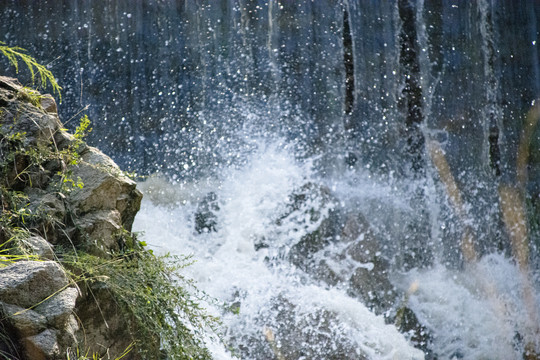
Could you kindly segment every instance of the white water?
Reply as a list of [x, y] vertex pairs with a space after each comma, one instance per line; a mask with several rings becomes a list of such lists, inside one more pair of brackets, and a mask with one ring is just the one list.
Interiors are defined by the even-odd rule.
[[[497, 253], [485, 257], [466, 271], [450, 270], [439, 265], [427, 271], [417, 270], [412, 271], [403, 279], [404, 283], [415, 282], [419, 289], [410, 297], [410, 305], [420, 320], [434, 335], [433, 345], [442, 359], [522, 359], [524, 337], [526, 342], [538, 343], [539, 339], [534, 334], [536, 324], [531, 323], [531, 314], [527, 312], [527, 306], [524, 302], [522, 275], [516, 266], [508, 259]], [[536, 308], [540, 309], [540, 302], [536, 299]]]
[[[227, 313], [222, 314], [228, 336], [247, 336], [261, 340], [265, 325], [274, 331], [277, 345], [282, 342], [275, 317], [284, 307], [294, 306], [294, 322], [301, 324], [319, 311], [328, 311], [332, 322], [324, 329], [318, 329], [315, 320], [312, 331], [331, 334], [336, 342], [350, 342], [358, 354], [349, 354], [353, 359], [364, 353], [372, 359], [423, 359], [422, 353], [409, 345], [405, 339], [393, 326], [385, 324], [383, 318], [372, 313], [364, 306], [341, 291], [321, 286], [309, 281], [288, 262], [279, 260], [287, 250], [316, 224], [299, 229], [278, 227], [274, 222], [286, 209], [289, 195], [296, 189], [313, 179], [309, 162], [300, 163], [296, 161], [290, 149], [282, 143], [265, 143], [261, 140], [261, 146], [252, 156], [245, 167], [224, 171], [221, 178], [213, 183], [190, 187], [178, 185], [169, 185], [151, 180], [141, 186], [148, 193], [134, 226], [134, 231], [144, 231], [144, 238], [152, 247], [161, 251], [183, 254], [193, 254], [197, 262], [188, 269], [189, 273], [198, 283], [198, 287], [213, 297], [227, 303], [240, 302], [239, 314]], [[199, 235], [194, 229], [194, 216], [197, 195], [202, 196], [210, 189], [214, 190], [219, 197], [218, 231]], [[256, 251], [254, 246], [257, 240], [264, 238], [271, 245], [267, 248]], [[216, 358], [226, 359], [231, 357], [225, 352], [215, 354]], [[308, 223], [299, 213], [295, 223]], [[268, 257], [279, 258], [275, 261], [268, 261]], [[310, 329], [296, 329], [296, 331], [310, 331]], [[280, 304], [280, 299], [286, 299], [286, 303]], [[266, 357], [272, 358], [273, 354], [269, 353]]]
[[[360, 301], [349, 296], [340, 285], [332, 287], [317, 281], [291, 264], [287, 257], [290, 249], [306, 234], [314, 230], [327, 213], [329, 205], [317, 197], [312, 199], [278, 225], [275, 221], [286, 213], [290, 195], [307, 183], [323, 183], [314, 175], [312, 161], [295, 159], [293, 148], [281, 139], [270, 141], [257, 138], [257, 146], [243, 166], [222, 169], [218, 177], [200, 182], [171, 184], [156, 178], [139, 185], [146, 195], [134, 226], [134, 231], [144, 231], [144, 239], [153, 248], [163, 252], [194, 255], [196, 263], [187, 269], [189, 276], [196, 280], [200, 289], [237, 311], [227, 311], [209, 304], [209, 310], [221, 316], [224, 322], [227, 340], [246, 359], [277, 359], [276, 351], [291, 352], [299, 359], [404, 359], [423, 359], [425, 354], [411, 346], [393, 325], [387, 325], [382, 317], [370, 312]], [[427, 269], [392, 275], [393, 284], [405, 293], [413, 282], [419, 288], [410, 295], [408, 304], [432, 336], [432, 348], [441, 359], [519, 359], [524, 351], [520, 341], [530, 330], [523, 300], [519, 271], [510, 261], [499, 255], [490, 255], [468, 270], [450, 270], [440, 265]], [[406, 198], [400, 196], [396, 186], [373, 180], [366, 172], [349, 181], [329, 183], [332, 192], [344, 205], [354, 198], [374, 228], [378, 229], [388, 243], [402, 241], [390, 236], [405, 237], [401, 232], [405, 227], [396, 218], [413, 212]], [[216, 192], [219, 204], [216, 232], [196, 233], [194, 223], [197, 204], [210, 191]], [[328, 264], [338, 272], [350, 272], [359, 267], [372, 268], [373, 264], [359, 264], [350, 259], [337, 260], [332, 255], [339, 252], [340, 242], [328, 246], [318, 256], [329, 255]], [[217, 343], [209, 345], [216, 359], [230, 359], [234, 356]], [[323, 216], [317, 221], [309, 221], [309, 208], [317, 208]], [[275, 336], [275, 348], [264, 338], [269, 329]], [[256, 243], [266, 245], [256, 251]]]

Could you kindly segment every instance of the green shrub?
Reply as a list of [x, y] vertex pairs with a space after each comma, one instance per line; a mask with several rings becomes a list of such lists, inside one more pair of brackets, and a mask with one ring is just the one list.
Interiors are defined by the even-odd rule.
[[[63, 255], [63, 263], [74, 275], [74, 279], [81, 285], [91, 285], [94, 281], [104, 282], [123, 311], [132, 331], [135, 351], [141, 354], [144, 359], [157, 359], [164, 354], [167, 359], [207, 359], [211, 357], [202, 339], [204, 334], [209, 330], [215, 333], [219, 324], [217, 319], [207, 313], [200, 303], [204, 296], [198, 292], [192, 280], [188, 280], [180, 274], [181, 270], [190, 264], [190, 258], [169, 255], [157, 256], [150, 251], [139, 249], [115, 256], [111, 259], [106, 259], [84, 253], [72, 253]], [[156, 343], [160, 344], [160, 351], [151, 345]]]

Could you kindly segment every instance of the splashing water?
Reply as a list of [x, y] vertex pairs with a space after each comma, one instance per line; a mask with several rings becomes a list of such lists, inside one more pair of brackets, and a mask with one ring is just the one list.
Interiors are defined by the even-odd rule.
[[[301, 358], [327, 358], [422, 359], [422, 353], [408, 344], [404, 337], [391, 325], [386, 325], [383, 318], [372, 313], [363, 305], [338, 289], [320, 285], [286, 260], [287, 253], [303, 236], [317, 227], [317, 223], [301, 226], [311, 222], [299, 211], [293, 220], [276, 225], [276, 219], [286, 212], [290, 194], [308, 182], [315, 180], [311, 161], [297, 161], [284, 141], [271, 143], [261, 140], [259, 148], [254, 152], [245, 166], [234, 169], [226, 169], [214, 186], [200, 184], [189, 189], [170, 190], [176, 185], [166, 184], [141, 184], [153, 201], [145, 201], [134, 228], [144, 230], [146, 239], [154, 248], [175, 253], [193, 253], [197, 261], [190, 269], [191, 275], [198, 283], [200, 288], [213, 297], [227, 303], [237, 310], [221, 314], [227, 329], [227, 335], [233, 346], [242, 349], [250, 359], [274, 358], [274, 351], [287, 353], [292, 351], [286, 348], [292, 343], [299, 348], [295, 354]], [[208, 190], [215, 191], [219, 200], [217, 215], [217, 231], [198, 233], [194, 230], [194, 215], [197, 209], [196, 199], [203, 197]], [[271, 329], [275, 336], [275, 349], [264, 339], [263, 328]], [[215, 358], [230, 358], [223, 352]], [[264, 247], [257, 249], [256, 243], [265, 242]], [[311, 205], [319, 205], [319, 199], [313, 199]]]
[[[159, 251], [194, 255], [197, 262], [187, 270], [202, 290], [225, 305], [221, 308], [209, 303], [210, 310], [222, 317], [226, 330], [226, 340], [245, 359], [363, 359], [423, 359], [425, 354], [411, 345], [412, 333], [401, 334], [381, 316], [374, 314], [343, 280], [362, 268], [376, 278], [375, 263], [363, 262], [343, 251], [350, 245], [338, 236], [311, 253], [309, 265], [323, 259], [339, 280], [332, 282], [317, 276], [318, 267], [303, 267], [291, 260], [291, 255], [306, 236], [319, 230], [335, 207], [348, 208], [358, 207], [364, 214], [380, 241], [380, 252], [391, 255], [401, 249], [394, 243], [406, 240], [406, 222], [418, 216], [411, 206], [410, 185], [401, 188], [395, 181], [378, 179], [366, 172], [347, 173], [343, 179], [328, 181], [319, 177], [314, 170], [316, 160], [295, 157], [294, 146], [282, 139], [272, 140], [258, 138], [243, 164], [223, 168], [215, 178], [174, 184], [158, 178], [148, 180], [140, 185], [146, 196], [134, 227], [144, 232], [145, 240]], [[530, 327], [524, 309], [519, 269], [502, 255], [489, 255], [462, 270], [453, 270], [437, 263], [431, 267], [402, 272], [396, 265], [388, 276], [397, 290], [405, 294], [412, 283], [419, 287], [407, 297], [409, 307], [429, 334], [429, 350], [440, 358], [457, 359], [508, 359], [520, 357], [524, 350], [523, 339]], [[325, 192], [316, 192], [298, 204], [291, 203], [292, 195], [317, 183], [326, 185], [334, 200], [325, 199]], [[199, 212], [211, 193], [213, 226], [196, 230]], [[209, 343], [216, 359], [228, 359], [233, 356], [218, 344]], [[355, 241], [362, 243], [366, 234], [362, 232]]]

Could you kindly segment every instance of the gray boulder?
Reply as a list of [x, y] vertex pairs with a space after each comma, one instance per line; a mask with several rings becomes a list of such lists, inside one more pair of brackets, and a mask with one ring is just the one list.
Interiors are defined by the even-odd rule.
[[83, 215], [92, 211], [109, 210], [117, 210], [121, 217], [121, 224], [126, 230], [130, 231], [134, 220], [135, 215], [140, 208], [140, 204], [142, 199], [142, 193], [136, 187], [136, 183], [122, 173], [116, 164], [107, 156], [97, 149], [92, 147], [88, 147], [81, 156], [81, 160], [78, 166], [73, 169], [73, 178], [76, 179], [80, 178], [84, 185], [81, 189], [77, 188], [70, 193], [69, 200], [72, 207], [78, 214]]
[[74, 223], [75, 227], [71, 229], [76, 235], [73, 239], [78, 247], [83, 249], [88, 252], [100, 256], [106, 256], [109, 251], [119, 249], [117, 238], [118, 233], [121, 228], [121, 222], [120, 213], [116, 210], [102, 210], [88, 213], [81, 217], [76, 219]]
[[16, 304], [21, 307], [25, 308], [29, 308], [38, 304], [45, 299], [68, 285], [68, 279], [63, 269], [58, 263], [51, 261], [21, 261], [0, 269], [0, 301], [10, 304]]
[[27, 247], [32, 253], [36, 255], [42, 259], [53, 260], [54, 258], [54, 254], [53, 245], [46, 240], [42, 237], [38, 235], [34, 235], [22, 240], [23, 245]]
[[78, 289], [72, 287], [68, 287], [57, 294], [41, 303], [35, 308], [35, 312], [39, 313], [46, 318], [48, 324], [58, 329], [63, 329], [66, 325], [70, 316], [72, 315], [79, 293]]
[[24, 338], [22, 342], [25, 354], [27, 359], [38, 360], [51, 360], [60, 359], [61, 352], [57, 337], [57, 331], [53, 329], [47, 329], [36, 335]]
[[0, 303], [3, 315], [13, 326], [20, 336], [25, 337], [36, 335], [47, 328], [47, 320], [44, 316], [33, 310], [29, 309], [25, 309], [16, 305]]

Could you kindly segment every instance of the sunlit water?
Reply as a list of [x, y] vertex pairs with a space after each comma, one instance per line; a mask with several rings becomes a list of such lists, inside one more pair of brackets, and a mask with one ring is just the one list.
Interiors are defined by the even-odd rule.
[[[359, 300], [348, 295], [343, 284], [329, 285], [316, 279], [309, 271], [302, 271], [288, 260], [289, 251], [306, 234], [315, 230], [328, 214], [330, 205], [318, 197], [313, 198], [282, 221], [277, 221], [287, 213], [291, 195], [307, 183], [322, 183], [327, 185], [342, 206], [358, 206], [391, 252], [400, 247], [390, 245], [404, 240], [406, 227], [401, 221], [414, 212], [407, 197], [400, 191], [409, 188], [395, 181], [377, 180], [367, 172], [346, 174], [338, 181], [318, 178], [314, 170], [314, 161], [297, 159], [293, 146], [282, 139], [266, 139], [259, 138], [243, 164], [220, 169], [216, 176], [201, 181], [169, 183], [159, 178], [150, 179], [140, 185], [145, 197], [134, 226], [134, 231], [144, 231], [144, 240], [157, 251], [193, 255], [196, 262], [186, 270], [202, 290], [225, 305], [224, 309], [208, 303], [209, 310], [221, 316], [224, 323], [226, 339], [237, 354], [246, 359], [279, 359], [283, 352], [300, 359], [424, 359], [424, 354], [409, 343], [409, 334], [400, 334], [394, 325], [386, 323], [383, 317], [372, 312]], [[395, 271], [389, 276], [394, 286], [402, 292], [406, 302], [429, 332], [432, 351], [441, 359], [519, 359], [523, 353], [523, 338], [532, 331], [523, 300], [521, 275], [512, 262], [501, 255], [489, 255], [474, 265], [458, 270], [436, 265], [403, 273]], [[198, 203], [211, 191], [216, 194], [219, 210], [215, 210], [216, 231], [198, 232], [194, 228]], [[351, 259], [336, 260], [334, 255], [340, 251], [340, 241], [335, 241], [316, 254], [320, 257], [328, 257], [328, 263], [337, 273], [352, 272], [359, 267], [373, 268], [372, 264], [358, 263]], [[233, 355], [217, 343], [210, 345], [216, 359], [230, 359]], [[304, 207], [318, 209], [322, 215], [318, 221], [310, 221]], [[269, 331], [276, 340], [268, 340]]]

